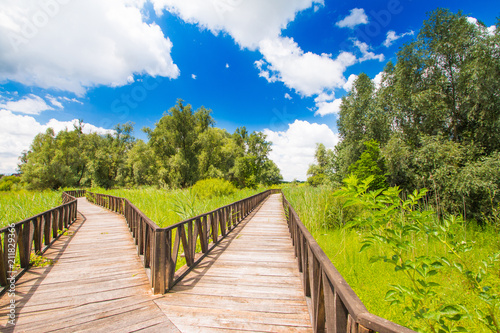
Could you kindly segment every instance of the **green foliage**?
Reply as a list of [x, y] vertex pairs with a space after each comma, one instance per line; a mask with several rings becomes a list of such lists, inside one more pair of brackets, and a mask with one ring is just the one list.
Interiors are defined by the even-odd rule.
[[329, 183], [333, 172], [333, 167], [332, 163], [333, 157], [333, 151], [325, 148], [324, 144], [320, 143], [316, 147], [315, 157], [317, 164], [310, 165], [307, 174], [309, 176], [307, 180], [308, 184], [313, 186], [317, 186]]
[[371, 141], [364, 142], [365, 148], [358, 161], [348, 167], [350, 172], [359, 179], [362, 180], [372, 177], [374, 179], [370, 183], [370, 189], [375, 190], [384, 188], [387, 186], [385, 176], [385, 166], [383, 158], [381, 156], [379, 145], [376, 140], [369, 140]]
[[210, 179], [206, 179], [198, 181], [195, 185], [193, 185], [192, 189], [201, 200], [208, 199], [212, 198], [212, 197], [216, 196], [220, 197], [229, 195], [235, 193], [236, 189], [232, 183], [223, 179], [216, 179], [212, 178]]
[[[383, 245], [387, 250], [387, 254], [372, 257], [371, 262], [382, 261], [391, 265], [404, 277], [407, 283], [393, 284], [386, 294], [385, 299], [393, 306], [401, 306], [404, 314], [410, 315], [409, 324], [413, 329], [431, 332], [468, 332], [460, 321], [467, 316], [473, 316], [494, 332], [500, 329], [496, 319], [500, 313], [499, 294], [486, 282], [497, 267], [496, 263], [500, 261], [500, 252], [490, 255], [475, 268], [464, 258], [464, 254], [472, 250], [472, 246], [458, 236], [455, 230], [464, 224], [461, 217], [449, 216], [441, 222], [433, 211], [423, 208], [422, 201], [428, 190], [415, 191], [405, 199], [400, 198], [400, 189], [394, 186], [386, 190], [368, 191], [372, 177], [360, 182], [355, 176], [346, 179], [346, 185], [339, 193], [348, 198], [346, 206], [355, 204], [364, 208], [364, 214], [358, 223], [369, 229], [369, 234], [365, 236], [361, 250], [365, 250], [377, 244]], [[476, 315], [471, 314], [466, 308], [467, 304], [451, 304], [439, 294], [440, 282], [443, 278], [441, 271], [447, 266], [457, 270], [468, 281], [471, 291], [477, 295], [486, 311], [476, 308]], [[447, 256], [438, 257], [416, 251], [416, 243], [429, 237], [442, 244], [447, 250]]]
[[30, 256], [30, 265], [32, 265], [34, 267], [43, 267], [50, 266], [54, 264], [54, 260], [47, 258], [41, 255], [36, 255], [38, 254], [31, 253]]
[[373, 163], [359, 170], [359, 160], [363, 151], [363, 143], [372, 140], [378, 140], [386, 164], [387, 180], [391, 186], [397, 185], [405, 192], [424, 187], [429, 189], [428, 198], [440, 215], [461, 213], [468, 218], [484, 220], [500, 202], [498, 189], [500, 177], [498, 170], [498, 155], [500, 148], [500, 57], [498, 50], [500, 35], [498, 31], [491, 33], [483, 25], [470, 23], [461, 12], [455, 14], [445, 9], [437, 9], [429, 15], [416, 39], [403, 47], [398, 53], [396, 64], [388, 63], [383, 73], [380, 88], [374, 89], [373, 84], [365, 74], [360, 74], [351, 91], [342, 101], [338, 124], [341, 141], [336, 147], [333, 160], [336, 182], [344, 178], [356, 167], [358, 178], [364, 179], [370, 175]]
[[[156, 124], [153, 129], [144, 128], [150, 140], [147, 144], [141, 140], [137, 140], [132, 136], [133, 123], [118, 124], [111, 133], [102, 136], [96, 133], [84, 134], [82, 123], [76, 125], [72, 131], [67, 130], [56, 133], [51, 129], [36, 136], [29, 151], [23, 153], [20, 166], [23, 181], [29, 189], [58, 189], [62, 187], [83, 187], [88, 186], [110, 188], [117, 186], [143, 186], [154, 185], [166, 188], [185, 188], [191, 186], [199, 180], [209, 178], [223, 178], [240, 187], [256, 187], [262, 184], [267, 185], [278, 184], [282, 178], [278, 167], [268, 157], [272, 144], [266, 140], [265, 135], [259, 132], [248, 133], [244, 127], [239, 129], [232, 135], [225, 130], [212, 127], [214, 123], [210, 110], [202, 107], [195, 111], [180, 99]], [[0, 188], [8, 189], [12, 187], [10, 183], [0, 183]]]
[[11, 190], [19, 188], [21, 180], [19, 177], [15, 176], [4, 176], [0, 178], [0, 191], [11, 191]]
[[192, 111], [191, 105], [184, 105], [183, 100], [178, 100], [177, 105], [171, 108], [156, 124], [154, 129], [144, 129], [149, 137], [149, 143], [158, 158], [164, 171], [160, 174], [163, 176], [162, 181], [167, 185], [174, 187], [188, 187], [195, 183], [198, 178], [198, 155], [201, 145], [199, 138], [214, 122], [210, 114], [212, 112], [202, 107], [195, 112]]
[[[400, 305], [392, 304], [384, 298], [390, 290], [397, 290], [392, 286], [401, 285], [408, 288], [413, 285], [402, 270], [395, 271], [395, 265], [382, 259], [375, 262], [370, 259], [384, 257], [391, 260], [394, 253], [386, 242], [376, 242], [359, 252], [362, 243], [374, 230], [365, 222], [377, 211], [368, 210], [361, 204], [352, 202], [343, 209], [353, 209], [352, 217], [345, 227], [326, 227], [328, 212], [343, 206], [346, 201], [353, 200], [347, 193], [335, 193], [330, 187], [283, 186], [283, 191], [303, 222], [338, 270], [360, 298], [370, 312], [405, 326], [410, 325], [411, 312], [403, 313], [405, 306], [412, 306], [411, 298], [406, 296], [405, 303]], [[437, 222], [436, 226], [448, 227], [445, 241], [449, 244], [453, 243], [468, 251], [459, 252], [462, 262], [450, 253], [450, 248], [437, 238], [422, 232], [409, 240], [415, 260], [419, 257], [431, 257], [429, 268], [436, 261], [446, 257], [451, 265], [444, 263], [442, 268], [435, 268], [439, 274], [426, 277], [428, 282], [435, 282], [441, 285], [432, 289], [442, 303], [436, 304], [438, 310], [442, 310], [446, 313], [451, 313], [453, 309], [444, 309], [443, 305], [464, 305], [465, 309], [457, 307], [464, 315], [454, 327], [463, 326], [470, 332], [492, 332], [480, 320], [476, 312], [481, 311], [486, 317], [490, 312], [490, 308], [480, 297], [479, 290], [474, 288], [468, 277], [459, 271], [452, 263], [457, 261], [477, 275], [484, 261], [489, 262], [489, 256], [500, 251], [498, 231], [487, 225], [481, 228], [473, 223], [467, 223], [459, 217], [448, 216], [449, 227], [444, 226], [444, 221], [439, 222], [434, 214], [432, 223]], [[490, 291], [497, 294], [500, 290], [499, 263], [495, 262], [482, 276], [483, 286], [491, 286]], [[430, 326], [420, 319], [413, 319], [416, 331], [423, 332]], [[416, 208], [429, 211], [429, 205], [424, 201], [419, 202]], [[405, 202], [410, 196], [400, 193]], [[340, 201], [329, 201], [329, 195]], [[415, 273], [418, 278], [423, 280], [419, 273]]]

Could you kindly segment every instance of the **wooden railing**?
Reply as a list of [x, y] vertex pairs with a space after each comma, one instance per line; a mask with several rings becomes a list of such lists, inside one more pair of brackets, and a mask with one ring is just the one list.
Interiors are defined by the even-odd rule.
[[123, 198], [104, 194], [94, 193], [87, 191], [86, 193], [86, 197], [88, 201], [119, 214], [124, 215], [124, 201], [129, 201]]
[[[52, 243], [59, 236], [77, 219], [77, 202], [76, 198], [67, 192], [63, 192], [62, 197], [63, 204], [57, 207], [6, 227], [0, 229], [0, 286], [12, 285], [23, 272], [30, 267], [30, 257], [32, 253], [39, 254], [43, 253]], [[18, 259], [19, 266], [15, 263]]]
[[369, 333], [373, 332], [386, 333], [414, 333], [414, 331], [372, 314], [368, 311], [359, 298], [337, 270], [327, 256], [301, 221], [294, 209], [283, 195], [283, 203], [299, 269], [302, 274], [303, 289], [306, 297], [310, 297], [311, 302], [310, 306], [311, 318], [314, 332], [332, 332], [339, 333], [344, 332]]
[[[268, 190], [250, 197], [164, 228], [160, 228], [132, 203], [127, 199], [108, 195], [86, 192], [86, 196], [89, 201], [115, 212], [124, 215], [137, 247], [138, 254], [143, 257], [143, 266], [150, 269], [150, 278], [154, 293], [166, 293], [192, 269], [241, 221], [270, 194], [278, 192], [280, 190]], [[184, 266], [177, 268], [178, 256], [183, 256], [186, 262]]]

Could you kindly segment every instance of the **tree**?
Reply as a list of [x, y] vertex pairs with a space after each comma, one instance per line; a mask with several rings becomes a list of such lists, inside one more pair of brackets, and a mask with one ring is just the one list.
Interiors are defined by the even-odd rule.
[[398, 186], [405, 191], [412, 191], [416, 188], [426, 187], [430, 189], [428, 195], [437, 209], [447, 212], [460, 212], [479, 219], [483, 214], [488, 214], [488, 207], [500, 204], [500, 192], [496, 190], [499, 176], [494, 171], [500, 148], [500, 30], [490, 31], [481, 23], [472, 22], [460, 12], [455, 14], [445, 9], [438, 9], [429, 15], [416, 39], [402, 47], [398, 53], [396, 64], [388, 63], [383, 72], [381, 83], [376, 92], [366, 75], [359, 75], [351, 91], [343, 100], [338, 122], [341, 141], [336, 147], [333, 162], [336, 180], [340, 181], [350, 171], [358, 173], [360, 178], [376, 169], [375, 156], [363, 155], [363, 143], [374, 139], [378, 141], [387, 167], [387, 180], [391, 186]]
[[387, 186], [385, 175], [385, 164], [380, 152], [379, 143], [375, 140], [372, 140], [364, 142], [365, 149], [361, 155], [359, 160], [357, 161], [349, 167], [349, 172], [353, 174], [357, 179], [362, 180], [366, 179], [369, 177], [373, 176], [373, 180], [370, 184], [370, 190], [376, 190], [386, 188]]
[[72, 175], [71, 169], [69, 165], [63, 162], [64, 156], [58, 148], [58, 144], [53, 128], [48, 128], [46, 132], [38, 134], [34, 139], [29, 151], [23, 153], [19, 167], [22, 175], [22, 181], [26, 183], [30, 189], [43, 189], [48, 188], [53, 189], [57, 189], [69, 182]]
[[390, 136], [391, 122], [390, 113], [385, 109], [380, 107], [377, 103], [374, 84], [371, 80], [365, 73], [361, 73], [355, 81], [352, 89], [345, 98], [343, 97], [337, 124], [341, 141], [335, 148], [334, 159], [334, 165], [336, 172], [338, 181], [347, 176], [349, 166], [357, 161], [364, 149], [363, 142], [373, 140], [383, 143], [387, 142]]
[[210, 115], [211, 111], [202, 107], [195, 112], [193, 112], [191, 105], [184, 105], [183, 100], [178, 100], [177, 105], [171, 108], [155, 125], [154, 129], [145, 128], [145, 132], [149, 135], [149, 144], [155, 153], [161, 166], [159, 174], [164, 184], [173, 187], [186, 187], [192, 185], [199, 179], [198, 158], [201, 148], [200, 136], [214, 124], [214, 120]]
[[315, 157], [317, 164], [311, 164], [307, 172], [308, 177], [307, 181], [310, 185], [315, 186], [326, 184], [329, 180], [333, 171], [332, 169], [333, 151], [327, 148], [321, 143], [316, 145]]
[[125, 183], [128, 185], [153, 185], [157, 184], [157, 162], [153, 151], [143, 140], [137, 140], [131, 149], [127, 153], [125, 165], [126, 175]]

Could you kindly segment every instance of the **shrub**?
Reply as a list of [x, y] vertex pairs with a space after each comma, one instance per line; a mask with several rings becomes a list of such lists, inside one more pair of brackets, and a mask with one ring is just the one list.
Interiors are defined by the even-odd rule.
[[233, 194], [236, 190], [235, 186], [228, 181], [223, 179], [213, 178], [201, 180], [194, 185], [193, 185], [192, 189], [199, 199], [209, 199], [216, 196], [225, 196]]
[[0, 179], [0, 191], [9, 191], [13, 189], [16, 189], [21, 180], [19, 177], [13, 176], [5, 176]]

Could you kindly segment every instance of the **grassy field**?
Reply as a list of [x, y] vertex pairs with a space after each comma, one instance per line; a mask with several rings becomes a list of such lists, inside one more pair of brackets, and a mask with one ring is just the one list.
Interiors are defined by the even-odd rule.
[[[393, 266], [383, 262], [369, 262], [372, 256], [388, 255], [389, 250], [386, 246], [378, 245], [360, 253], [361, 244], [368, 231], [358, 228], [331, 227], [338, 222], [338, 218], [332, 218], [334, 214], [338, 215], [345, 214], [335, 202], [332, 203], [331, 190], [324, 188], [313, 188], [304, 186], [284, 187], [284, 193], [314, 237], [336, 267], [363, 302], [369, 311], [377, 315], [406, 326], [410, 325], [411, 313], [404, 314], [404, 307], [400, 305], [391, 305], [385, 299], [387, 291], [395, 284], [407, 285], [402, 272], [396, 272]], [[437, 290], [436, 299], [443, 304], [456, 304], [464, 307], [465, 311], [470, 317], [461, 319], [457, 324], [465, 327], [471, 332], [491, 332], [477, 320], [476, 309], [485, 311], [485, 304], [472, 289], [467, 279], [455, 269], [446, 267], [435, 276], [433, 280], [441, 285]], [[479, 267], [482, 260], [491, 254], [500, 250], [500, 236], [491, 228], [479, 228], [473, 222], [469, 225], [456, 231], [465, 241], [473, 245], [471, 250], [465, 254], [464, 260], [472, 267]], [[428, 237], [423, 239], [415, 240], [415, 256], [450, 257], [447, 247]], [[498, 262], [487, 282], [498, 295], [500, 282]], [[424, 323], [418, 322], [419, 331], [428, 331]]]
[[238, 190], [233, 194], [226, 196], [217, 196], [207, 199], [199, 199], [195, 192], [187, 189], [183, 190], [165, 190], [154, 188], [145, 188], [143, 189], [116, 189], [112, 190], [96, 189], [91, 189], [92, 192], [105, 194], [127, 198], [160, 227], [166, 227], [181, 221], [215, 209], [250, 196], [261, 192], [265, 190], [264, 188]]
[[0, 192], [0, 227], [4, 227], [12, 223], [18, 222], [30, 217], [51, 209], [62, 204], [61, 195], [62, 191], [32, 191], [20, 190], [18, 191], [12, 191]]

